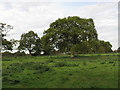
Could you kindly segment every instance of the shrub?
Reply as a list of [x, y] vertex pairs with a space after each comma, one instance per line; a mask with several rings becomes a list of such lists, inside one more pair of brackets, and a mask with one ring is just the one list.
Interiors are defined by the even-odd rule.
[[19, 51], [13, 54], [16, 56], [25, 56], [26, 55], [25, 52], [21, 52]]
[[3, 58], [5, 56], [12, 56], [13, 54], [7, 51], [3, 53], [2, 54]]

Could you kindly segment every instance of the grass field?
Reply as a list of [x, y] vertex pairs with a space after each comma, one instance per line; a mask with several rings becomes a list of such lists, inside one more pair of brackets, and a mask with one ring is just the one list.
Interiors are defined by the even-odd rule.
[[68, 56], [63, 55], [59, 56], [37, 56], [11, 57], [3, 57], [3, 63], [2, 61], [3, 67], [3, 88], [117, 88], [118, 86], [118, 65], [119, 59], [118, 61], [118, 56], [114, 54], [99, 54], [101, 55], [95, 54], [91, 54], [93, 55], [87, 54], [82, 54], [77, 57], [73, 58], [71, 58]]

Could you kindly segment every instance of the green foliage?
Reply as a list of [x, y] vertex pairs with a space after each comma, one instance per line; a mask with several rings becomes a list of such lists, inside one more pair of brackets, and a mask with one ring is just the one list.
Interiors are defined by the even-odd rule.
[[[0, 23], [0, 40], [3, 40], [1, 41], [3, 42], [0, 41], [0, 44], [2, 44], [2, 50], [12, 50], [13, 47], [11, 42], [6, 39], [5, 38], [5, 37], [10, 30], [14, 28], [10, 25], [8, 25], [4, 23]], [[1, 49], [1, 48], [0, 47], [0, 49]]]
[[[44, 43], [42, 44], [47, 47], [44, 48], [49, 48], [49, 51], [56, 48], [57, 49], [61, 52], [69, 53], [69, 52], [73, 53], [76, 52], [75, 45], [82, 43], [84, 43], [84, 41], [95, 40], [97, 40], [97, 33], [95, 29], [94, 23], [92, 19], [86, 19], [80, 18], [76, 16], [72, 17], [70, 17], [56, 20], [56, 21], [50, 24], [50, 28], [48, 30], [44, 31], [44, 33], [43, 40], [41, 41], [46, 42], [46, 44]], [[49, 46], [46, 46], [47, 43], [49, 43]]]
[[13, 47], [11, 42], [6, 39], [2, 39], [2, 42], [3, 50], [12, 50]]
[[98, 35], [96, 30], [95, 27], [93, 19], [89, 18], [90, 19], [81, 18], [77, 16], [70, 17], [69, 15], [69, 17], [56, 20], [56, 21], [50, 24], [50, 28], [45, 31], [44, 31], [43, 35], [44, 34], [40, 41], [40, 39], [37, 34], [32, 31], [30, 31], [21, 35], [21, 39], [18, 44], [18, 40], [15, 40], [13, 39], [9, 41], [6, 39], [2, 37], [4, 37], [8, 34], [6, 33], [13, 28], [11, 25], [7, 25], [2, 23], [0, 23], [0, 28], [2, 39], [2, 44], [5, 50], [12, 50], [14, 46], [16, 46], [19, 44], [18, 50], [22, 51], [25, 50], [29, 51], [29, 54], [32, 55], [36, 56], [37, 55], [41, 55], [41, 52], [44, 52], [45, 55], [48, 55], [57, 53], [57, 51], [62, 54], [71, 54], [71, 57], [73, 57], [77, 55], [77, 54], [94, 53], [105, 53], [112, 52], [112, 44], [111, 46], [110, 42], [106, 42], [101, 40], [98, 40]]
[[75, 16], [71, 17], [56, 20], [56, 21], [50, 24], [50, 28], [48, 30], [44, 31], [44, 36], [42, 38], [43, 49], [45, 53], [46, 54], [50, 54], [57, 49], [59, 52], [71, 54], [71, 57], [73, 57], [77, 54], [84, 53], [105, 53], [112, 52], [112, 48], [111, 50], [112, 45], [108, 42], [103, 41], [99, 40], [98, 39], [98, 35], [94, 25], [93, 19], [86, 19]]
[[7, 51], [5, 52], [3, 52], [2, 54], [3, 58], [5, 56], [12, 56], [13, 54]]
[[101, 50], [101, 53], [106, 52], [104, 53], [112, 52], [112, 48], [111, 50], [112, 46], [110, 43], [111, 42], [100, 41], [100, 49], [98, 50]]
[[25, 56], [26, 55], [25, 52], [23, 52], [17, 51], [19, 52], [16, 52], [15, 51], [14, 56]]
[[42, 51], [41, 47], [41, 43], [40, 39], [37, 34], [32, 31], [27, 32], [29, 33], [25, 33], [21, 35], [21, 37], [20, 44], [18, 48], [20, 49], [18, 50], [28, 50], [29, 51], [29, 55], [30, 54], [33, 55], [31, 54], [40, 55], [41, 53], [41, 49]]
[[[25, 52], [22, 52], [18, 51], [14, 53], [13, 53], [6, 51], [7, 52], [3, 52], [2, 55], [4, 57], [8, 57], [9, 56], [13, 57], [20, 56], [26, 56]], [[4, 61], [4, 58], [3, 59]]]
[[47, 34], [47, 35], [42, 37], [41, 40], [42, 44], [42, 48], [45, 55], [47, 55], [51, 54], [54, 49], [53, 50], [52, 42], [49, 42], [49, 34]]

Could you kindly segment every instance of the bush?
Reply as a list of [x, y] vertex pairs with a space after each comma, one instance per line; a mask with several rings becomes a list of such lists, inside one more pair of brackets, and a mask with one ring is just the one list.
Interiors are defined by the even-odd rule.
[[25, 52], [21, 52], [19, 51], [13, 54], [16, 56], [25, 56], [26, 55]]
[[7, 51], [3, 53], [2, 52], [2, 56], [12, 56], [13, 54]]

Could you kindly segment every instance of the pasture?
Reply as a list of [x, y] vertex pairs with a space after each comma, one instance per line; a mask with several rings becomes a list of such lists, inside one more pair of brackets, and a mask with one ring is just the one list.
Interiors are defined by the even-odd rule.
[[3, 73], [2, 80], [3, 78], [2, 84], [3, 82], [3, 88], [118, 88], [118, 65], [119, 59], [117, 55], [117, 54], [82, 54], [74, 58], [70, 58], [70, 56], [69, 55], [65, 55], [45, 56], [25, 56], [3, 57], [2, 64], [2, 69]]

